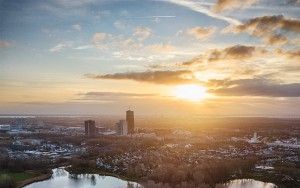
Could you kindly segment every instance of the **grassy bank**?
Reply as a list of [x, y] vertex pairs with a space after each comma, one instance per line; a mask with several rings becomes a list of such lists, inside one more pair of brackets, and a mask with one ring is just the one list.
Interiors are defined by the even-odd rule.
[[30, 171], [18, 172], [14, 172], [0, 171], [0, 187], [2, 186], [10, 188], [11, 187], [22, 187], [31, 183], [39, 181], [42, 181], [51, 177], [52, 173], [51, 171], [44, 172], [44, 173], [36, 171]]
[[17, 185], [18, 188], [19, 188], [23, 187], [32, 183], [41, 181], [46, 180], [50, 178], [51, 178], [52, 174], [52, 170], [51, 172], [45, 174], [41, 174], [38, 176], [37, 176], [30, 178], [24, 180], [19, 182]]
[[40, 175], [40, 173], [34, 172], [9, 172], [1, 171], [0, 174], [0, 176], [8, 176], [12, 178], [17, 182], [20, 182], [25, 180], [28, 179], [35, 177]]

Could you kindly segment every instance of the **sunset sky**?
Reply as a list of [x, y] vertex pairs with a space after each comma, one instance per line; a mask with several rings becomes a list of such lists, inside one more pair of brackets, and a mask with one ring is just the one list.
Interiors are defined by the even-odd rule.
[[161, 115], [177, 115], [258, 116], [300, 116], [300, 0], [123, 0], [53, 0], [49, 1], [27, 0], [0, 0], [0, 114], [121, 114], [130, 106], [138, 114]]

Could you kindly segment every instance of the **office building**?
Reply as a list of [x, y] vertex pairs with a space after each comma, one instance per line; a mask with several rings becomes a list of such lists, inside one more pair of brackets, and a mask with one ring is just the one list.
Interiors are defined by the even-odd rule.
[[129, 110], [127, 111], [126, 112], [126, 120], [128, 128], [128, 134], [133, 134], [134, 132], [134, 111]]
[[85, 135], [91, 137], [95, 136], [97, 132], [97, 129], [95, 125], [95, 121], [93, 120], [87, 120], [84, 122], [85, 126]]
[[119, 135], [127, 135], [128, 133], [128, 129], [127, 122], [125, 120], [121, 120], [117, 123], [116, 124], [116, 134]]

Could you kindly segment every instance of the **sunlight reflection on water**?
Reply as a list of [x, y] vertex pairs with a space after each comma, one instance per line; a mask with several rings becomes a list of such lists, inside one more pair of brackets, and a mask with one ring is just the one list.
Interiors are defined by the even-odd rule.
[[220, 184], [215, 187], [217, 188], [274, 188], [278, 187], [276, 185], [272, 183], [268, 183], [251, 179], [239, 179], [235, 180], [232, 180], [227, 183], [223, 184], [220, 185]]
[[131, 182], [114, 177], [108, 176], [103, 176], [96, 174], [82, 174], [76, 175], [68, 173], [64, 168], [55, 168], [57, 169], [53, 169], [53, 173], [52, 178], [49, 179], [44, 181], [33, 183], [24, 187], [25, 188], [56, 188], [60, 187], [67, 188], [93, 188], [97, 187], [112, 188], [141, 188], [143, 187], [134, 182]]

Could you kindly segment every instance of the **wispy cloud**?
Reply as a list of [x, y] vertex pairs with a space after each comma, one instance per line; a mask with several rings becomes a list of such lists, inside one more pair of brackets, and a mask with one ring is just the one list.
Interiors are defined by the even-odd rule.
[[158, 23], [163, 19], [169, 19], [176, 18], [176, 16], [168, 15], [154, 15], [152, 16], [136, 16], [126, 17], [126, 19], [145, 19], [149, 20], [148, 19], [153, 21], [157, 23]]
[[253, 46], [237, 45], [233, 45], [235, 46], [230, 46], [226, 48], [222, 49], [215, 49], [209, 50], [205, 52], [197, 57], [191, 60], [182, 63], [182, 65], [187, 65], [199, 64], [215, 62], [220, 62], [224, 64], [224, 63], [229, 62], [231, 63], [236, 62], [240, 62], [246, 60], [253, 60], [253, 58], [259, 58], [263, 55], [266, 55], [267, 51], [264, 49], [257, 47]]
[[213, 11], [217, 12], [221, 12], [221, 11], [234, 9], [239, 8], [245, 8], [250, 6], [256, 3], [258, 0], [227, 0], [218, 0], [214, 6], [213, 7]]
[[178, 50], [176, 52], [176, 47], [169, 43], [156, 43], [146, 44], [146, 39], [153, 35], [151, 29], [146, 27], [136, 27], [133, 32], [131, 36], [127, 37], [120, 35], [116, 35], [108, 33], [95, 33], [92, 39], [92, 44], [103, 53], [107, 53], [112, 55], [112, 57], [123, 60], [129, 61], [150, 62], [169, 59], [175, 56]]
[[132, 80], [140, 82], [144, 82], [160, 84], [173, 84], [184, 83], [188, 83], [192, 82], [194, 78], [192, 78], [191, 72], [187, 70], [179, 70], [175, 71], [155, 71], [135, 72], [129, 72], [110, 74], [97, 75], [91, 74], [86, 74], [85, 77], [93, 79], [103, 79], [122, 80]]
[[219, 88], [221, 85], [221, 88], [213, 90], [210, 91], [214, 93], [215, 93], [219, 95], [236, 96], [259, 96], [282, 97], [300, 97], [300, 83], [293, 83], [289, 84], [279, 83], [273, 80], [264, 79], [260, 78], [256, 78], [252, 79], [230, 80], [223, 80], [219, 81], [220, 83]]
[[161, 19], [166, 18], [176, 18], [176, 16], [170, 15], [154, 15], [152, 16], [139, 16], [127, 17], [127, 19], [156, 19], [159, 18], [157, 19], [163, 18]]
[[138, 40], [142, 41], [148, 38], [152, 35], [152, 32], [150, 28], [146, 27], [139, 27], [135, 28], [133, 35], [133, 36], [138, 38]]
[[192, 36], [196, 38], [196, 39], [203, 40], [207, 39], [213, 35], [215, 33], [216, 29], [217, 28], [211, 27], [203, 27], [197, 26], [199, 27], [194, 27], [187, 30], [186, 32], [187, 34]]
[[71, 46], [71, 44], [69, 43], [60, 43], [50, 49], [48, 50], [51, 52], [60, 52], [65, 49]]
[[89, 49], [94, 47], [91, 45], [81, 45], [83, 46], [78, 46], [73, 49], [78, 50], [84, 50]]
[[230, 26], [226, 28], [225, 28], [224, 32], [242, 33], [243, 32], [249, 33], [251, 35], [262, 38], [264, 41], [270, 44], [284, 44], [288, 42], [288, 38], [285, 36], [287, 32], [300, 33], [300, 20], [298, 19], [291, 19], [287, 18], [282, 15], [276, 15], [272, 16], [265, 16], [253, 18], [249, 20], [244, 23], [237, 26]]
[[112, 98], [112, 97], [117, 98], [124, 97], [128, 98], [128, 97], [132, 98], [139, 97], [147, 97], [156, 96], [156, 94], [148, 93], [135, 93], [117, 92], [100, 92], [96, 91], [98, 92], [93, 92], [81, 93], [78, 95], [83, 96], [84, 96], [84, 99], [95, 99], [100, 98], [102, 99], [107, 97]]
[[285, 51], [281, 49], [277, 49], [275, 54], [279, 56], [283, 56], [284, 57], [288, 60], [299, 60], [300, 58], [300, 49], [292, 50], [287, 50]]
[[72, 26], [72, 27], [74, 30], [81, 31], [82, 28], [80, 24], [75, 24], [73, 25]]
[[231, 24], [238, 25], [242, 23], [239, 20], [229, 17], [218, 14], [203, 6], [201, 2], [194, 1], [190, 0], [164, 0], [164, 1], [172, 3], [178, 5], [183, 6], [192, 10], [196, 12], [198, 12], [214, 18], [225, 21]]
[[162, 18], [176, 18], [176, 16], [168, 15], [154, 15], [152, 16], [142, 16], [138, 17], [140, 16], [130, 17], [126, 17], [128, 18], [131, 19], [129, 18], [136, 19], [147, 19]]

